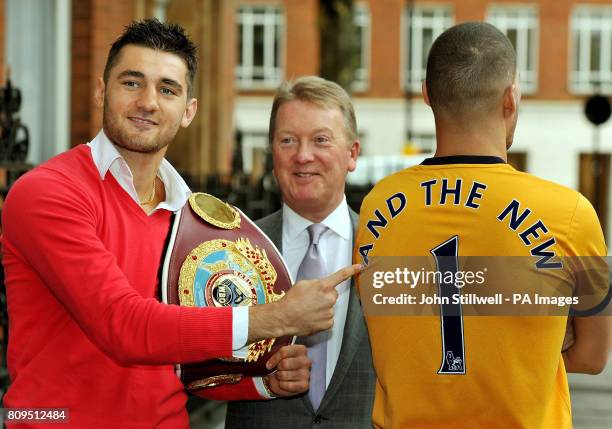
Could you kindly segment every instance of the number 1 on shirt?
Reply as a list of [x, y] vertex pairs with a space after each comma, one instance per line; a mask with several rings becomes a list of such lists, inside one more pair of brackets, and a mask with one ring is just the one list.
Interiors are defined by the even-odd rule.
[[[437, 374], [465, 374], [465, 356], [463, 322], [461, 303], [453, 303], [453, 294], [461, 295], [461, 289], [457, 288], [454, 281], [458, 268], [458, 236], [454, 236], [431, 250], [436, 260], [437, 271], [441, 274], [441, 281], [438, 285], [438, 296], [443, 299], [440, 310], [442, 346], [442, 362]], [[452, 277], [447, 274], [452, 272]]]

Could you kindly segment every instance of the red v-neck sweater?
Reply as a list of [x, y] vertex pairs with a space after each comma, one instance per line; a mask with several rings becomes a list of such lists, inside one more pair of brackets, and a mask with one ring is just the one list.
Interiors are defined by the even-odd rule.
[[[172, 365], [232, 355], [232, 314], [230, 308], [188, 308], [162, 304], [156, 298], [157, 274], [172, 213], [160, 209], [149, 217], [120, 186], [110, 173], [102, 180], [93, 162], [89, 146], [81, 145], [38, 167], [18, 180], [11, 190], [2, 211], [3, 231], [3, 262], [5, 269], [9, 319], [8, 365], [12, 383], [4, 398], [4, 407], [61, 407], [70, 409], [70, 428], [188, 428], [188, 416], [185, 410], [186, 395]], [[209, 390], [210, 396], [222, 399], [260, 399], [250, 379], [236, 385]]]

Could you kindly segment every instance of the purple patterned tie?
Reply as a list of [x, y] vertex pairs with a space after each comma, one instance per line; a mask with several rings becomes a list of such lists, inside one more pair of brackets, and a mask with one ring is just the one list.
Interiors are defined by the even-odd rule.
[[[303, 339], [304, 344], [308, 347], [307, 353], [309, 358], [312, 362], [310, 381], [310, 386], [308, 395], [315, 411], [318, 409], [326, 389], [327, 338], [330, 331], [324, 331], [307, 337]], [[304, 257], [299, 267], [297, 275], [297, 280], [308, 279], [318, 279], [326, 276], [325, 264], [319, 252], [318, 245], [321, 235], [327, 231], [329, 228], [321, 224], [312, 224], [307, 228], [310, 239], [310, 244]]]

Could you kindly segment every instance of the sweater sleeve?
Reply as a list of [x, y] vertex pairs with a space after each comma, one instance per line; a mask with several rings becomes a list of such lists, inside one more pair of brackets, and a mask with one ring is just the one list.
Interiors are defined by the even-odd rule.
[[118, 264], [114, 254], [107, 249], [97, 234], [100, 214], [93, 197], [76, 184], [56, 172], [39, 168], [18, 180], [11, 190], [2, 211], [4, 252], [8, 287], [29, 287], [28, 281], [38, 281], [51, 291], [89, 339], [119, 364], [162, 364], [195, 362], [218, 357], [229, 357], [232, 353], [232, 308], [190, 308], [163, 304], [152, 298], [144, 298], [130, 284]]

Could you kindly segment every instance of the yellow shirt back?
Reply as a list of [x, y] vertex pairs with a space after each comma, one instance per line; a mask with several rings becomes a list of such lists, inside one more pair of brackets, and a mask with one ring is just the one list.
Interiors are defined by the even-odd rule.
[[[452, 320], [461, 324], [462, 338], [452, 340], [442, 328], [441, 316], [371, 316], [366, 315], [377, 379], [373, 424], [382, 428], [571, 428], [571, 410], [566, 376], [561, 353], [568, 318], [560, 316], [465, 316]], [[553, 264], [556, 257], [579, 256], [605, 256], [607, 251], [600, 225], [592, 206], [578, 192], [518, 171], [494, 157], [446, 157], [429, 159], [423, 164], [405, 170], [381, 180], [363, 201], [356, 241], [356, 263], [382, 256], [430, 256], [442, 245], [451, 245], [458, 256], [530, 256], [544, 264]], [[449, 353], [448, 347], [455, 340], [460, 342], [460, 350]], [[363, 297], [363, 280], [357, 279]]]

